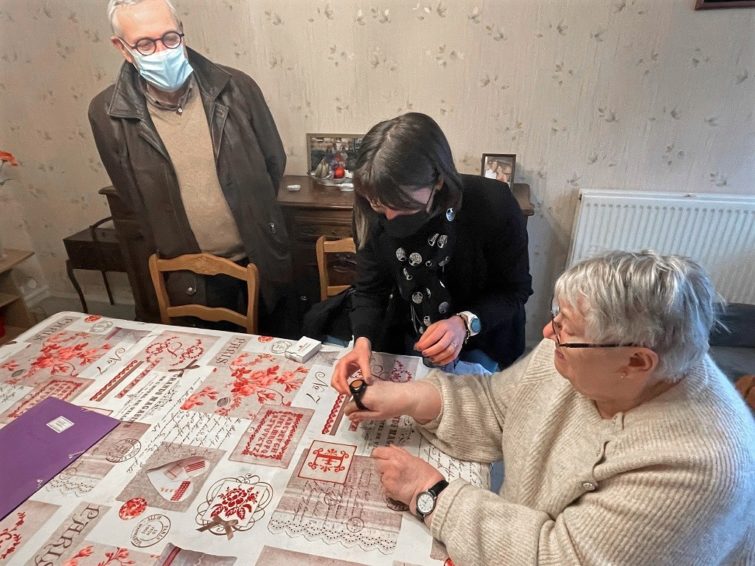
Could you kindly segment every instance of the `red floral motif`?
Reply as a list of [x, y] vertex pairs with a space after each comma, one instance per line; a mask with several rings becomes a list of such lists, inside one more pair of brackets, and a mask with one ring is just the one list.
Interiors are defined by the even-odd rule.
[[74, 556], [67, 560], [64, 564], [64, 566], [78, 566], [78, 559], [90, 556], [93, 554], [93, 546], [89, 545], [84, 547], [77, 552]]
[[217, 400], [218, 396], [218, 392], [211, 386], [208, 386], [189, 396], [185, 402], [181, 406], [181, 410], [189, 410], [193, 408], [204, 404], [202, 400], [205, 397], [210, 400]]
[[[287, 404], [282, 393], [289, 393], [299, 389], [308, 370], [305, 366], [299, 366], [293, 370], [288, 370], [281, 372], [280, 364], [275, 364], [263, 369], [252, 369], [258, 364], [265, 361], [273, 361], [277, 358], [270, 354], [258, 354], [251, 360], [246, 352], [233, 359], [230, 365], [231, 375], [234, 380], [230, 391], [233, 401], [228, 405], [219, 409], [217, 413], [228, 417], [229, 413], [240, 406], [243, 398], [256, 395], [258, 404], [274, 403]], [[282, 386], [283, 392], [277, 390], [276, 385]]]
[[90, 323], [95, 322], [101, 319], [102, 317], [99, 315], [90, 315], [84, 319], [84, 322]]
[[[129, 549], [118, 547], [115, 550], [105, 553], [105, 559], [98, 562], [98, 566], [105, 566], [116, 563], [122, 566], [127, 566], [135, 564], [135, 562], [129, 558]], [[64, 566], [78, 566], [78, 559], [92, 556], [94, 551], [92, 545], [88, 546], [84, 547], [75, 555], [64, 563]]]
[[258, 336], [257, 340], [259, 341], [257, 342], [264, 343], [271, 342], [274, 338], [271, 336]]
[[[226, 417], [240, 407], [245, 398], [256, 397], [257, 403], [261, 405], [271, 403], [290, 405], [291, 401], [286, 399], [285, 395], [298, 390], [301, 386], [308, 370], [305, 366], [298, 366], [293, 369], [282, 371], [280, 363], [275, 363], [278, 357], [265, 353], [255, 355], [243, 353], [231, 361], [229, 368], [233, 380], [228, 386], [230, 395], [222, 398], [217, 386], [208, 385], [188, 397], [181, 405], [181, 410], [189, 410], [199, 406], [203, 406], [209, 401], [216, 401], [215, 413]], [[267, 367], [257, 367], [265, 362], [273, 362]], [[217, 374], [219, 368], [214, 368], [212, 374]]]
[[454, 563], [451, 558], [447, 558], [444, 563], [444, 566], [455, 566]]
[[[20, 534], [15, 531], [25, 523], [26, 516], [26, 512], [16, 512], [17, 520], [13, 527], [3, 529], [0, 533], [0, 560], [4, 559], [16, 550], [21, 540]], [[3, 550], [4, 543], [9, 543], [7, 547]]]
[[[8, 380], [8, 383], [13, 384], [19, 383], [22, 378], [29, 378], [43, 370], [49, 370], [50, 375], [63, 375], [75, 377], [79, 374], [76, 365], [83, 366], [89, 365], [101, 357], [102, 352], [111, 348], [110, 344], [106, 343], [98, 347], [89, 347], [89, 341], [75, 342], [84, 338], [91, 338], [87, 333], [68, 334], [64, 333], [58, 333], [48, 338], [43, 344], [39, 355], [31, 362], [28, 372], [14, 380]], [[6, 362], [0, 369], [10, 369], [12, 362]], [[18, 367], [17, 363], [14, 367]]]
[[213, 517], [223, 514], [227, 519], [236, 516], [239, 520], [243, 520], [247, 514], [253, 512], [253, 505], [257, 500], [256, 495], [251, 487], [246, 490], [240, 487], [228, 488], [225, 493], [221, 496], [221, 501], [212, 507], [211, 516]]

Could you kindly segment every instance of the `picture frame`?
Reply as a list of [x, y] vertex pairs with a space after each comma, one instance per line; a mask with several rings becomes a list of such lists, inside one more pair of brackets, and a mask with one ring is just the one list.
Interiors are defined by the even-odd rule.
[[738, 8], [755, 7], [755, 0], [696, 0], [695, 10], [719, 9], [726, 8]]
[[306, 137], [307, 157], [307, 174], [319, 182], [326, 185], [334, 185], [351, 183], [353, 171], [355, 167], [357, 155], [363, 138], [363, 134], [345, 134], [307, 133]]
[[489, 178], [493, 178], [511, 185], [514, 181], [516, 158], [516, 154], [501, 154], [483, 153], [482, 158], [480, 175]]

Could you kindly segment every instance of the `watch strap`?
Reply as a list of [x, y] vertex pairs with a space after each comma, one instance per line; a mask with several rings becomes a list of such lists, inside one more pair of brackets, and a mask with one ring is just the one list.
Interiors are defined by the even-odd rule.
[[349, 389], [352, 395], [352, 397], [358, 409], [363, 410], [369, 410], [363, 403], [361, 399], [365, 392], [366, 392], [367, 384], [363, 379], [357, 379], [350, 383], [349, 384]]
[[462, 319], [465, 327], [465, 335], [464, 344], [466, 345], [468, 341], [472, 336], [471, 322], [470, 317], [475, 316], [474, 314], [469, 311], [462, 311], [455, 314]]

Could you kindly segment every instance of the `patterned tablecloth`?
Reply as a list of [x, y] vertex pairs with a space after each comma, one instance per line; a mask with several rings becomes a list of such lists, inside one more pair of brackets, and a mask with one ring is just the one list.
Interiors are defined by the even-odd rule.
[[[304, 365], [283, 357], [291, 341], [268, 337], [142, 323], [64, 312], [49, 318], [0, 349], [0, 427], [51, 395], [122, 420], [120, 425], [0, 522], [0, 563], [90, 565], [192, 564], [325, 565], [369, 564], [374, 565], [442, 564], [448, 555], [416, 518], [393, 508], [383, 493], [370, 452], [374, 446], [395, 443], [431, 462], [450, 479], [462, 477], [479, 486], [490, 483], [487, 466], [454, 461], [424, 440], [407, 417], [355, 427], [342, 415], [346, 399], [329, 386], [333, 364], [344, 350], [328, 345]], [[427, 371], [418, 358], [375, 354], [372, 370], [382, 380], [405, 381], [422, 377]], [[2, 459], [14, 457], [3, 450]]]

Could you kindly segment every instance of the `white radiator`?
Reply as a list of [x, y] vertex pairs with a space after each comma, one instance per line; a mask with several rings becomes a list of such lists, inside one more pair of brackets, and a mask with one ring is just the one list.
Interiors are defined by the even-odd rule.
[[617, 249], [632, 251], [651, 249], [663, 254], [676, 254], [690, 257], [698, 262], [711, 274], [717, 290], [726, 301], [755, 304], [755, 197], [731, 195], [664, 193], [633, 191], [582, 189], [575, 219], [568, 261], [569, 265], [602, 251]]

